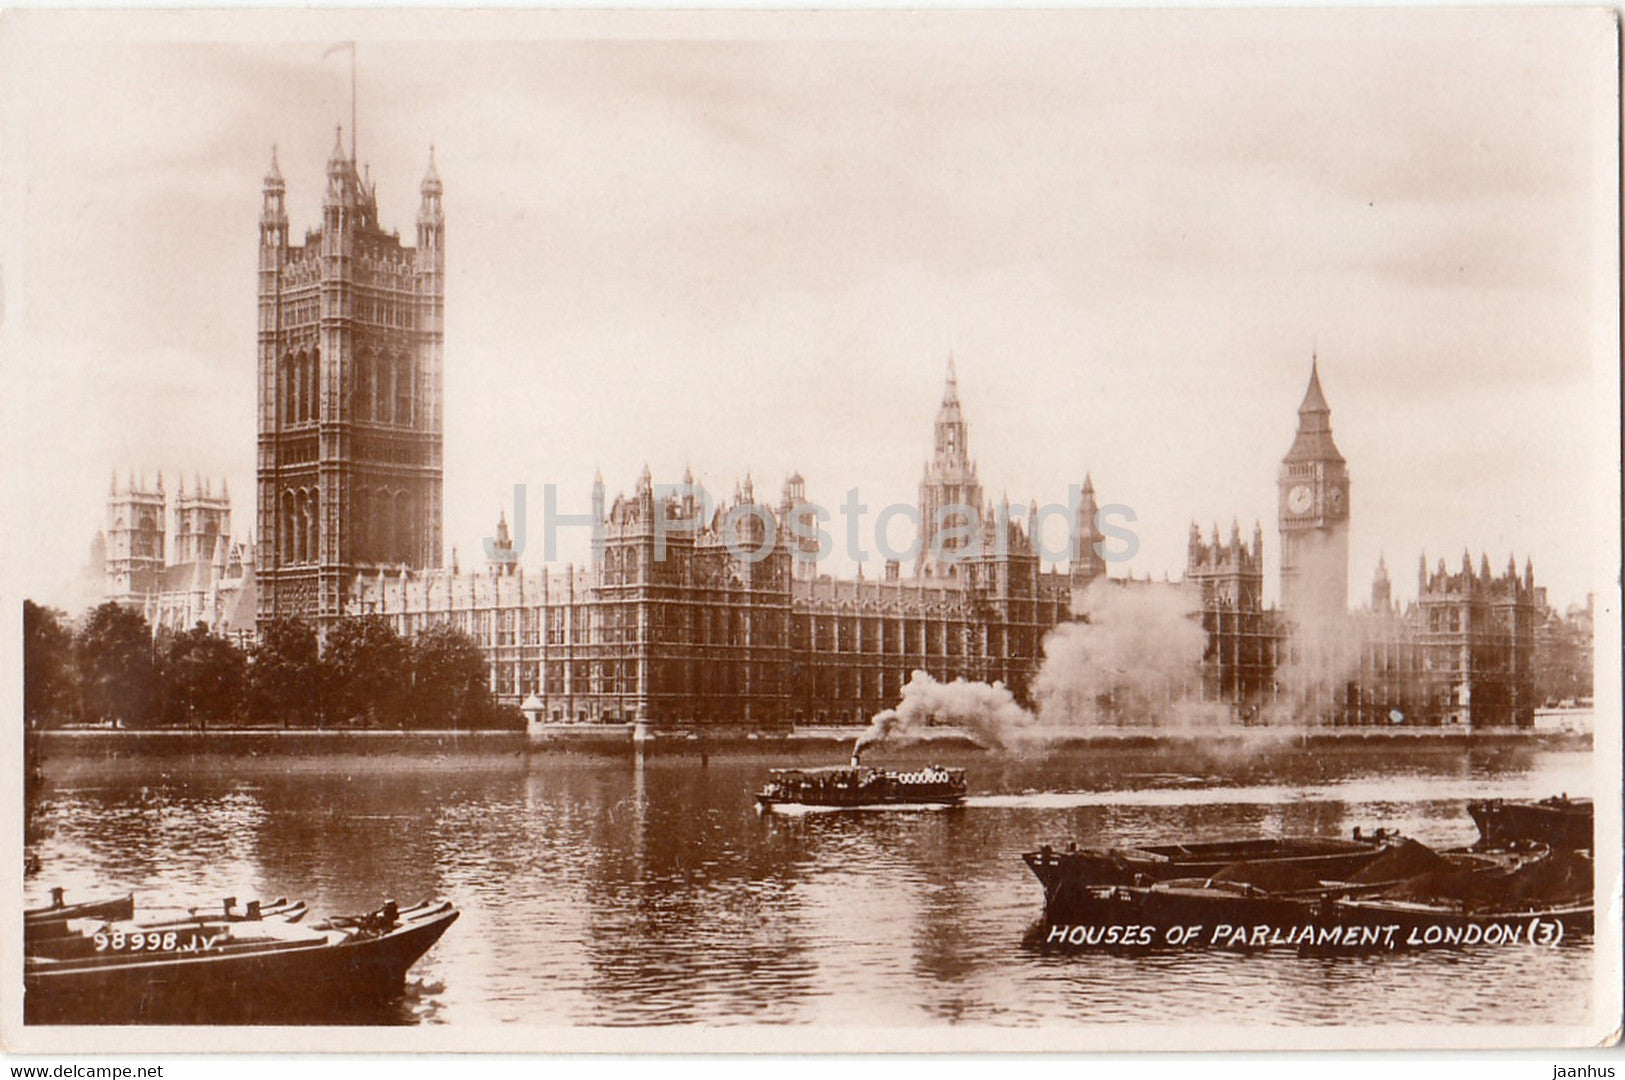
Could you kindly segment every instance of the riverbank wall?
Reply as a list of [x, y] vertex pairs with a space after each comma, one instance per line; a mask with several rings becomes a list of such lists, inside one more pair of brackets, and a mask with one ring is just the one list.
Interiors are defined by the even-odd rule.
[[[242, 728], [195, 730], [152, 730], [64, 729], [35, 733], [45, 758], [139, 755], [234, 754], [262, 755], [510, 753], [583, 752], [590, 753], [679, 755], [730, 751], [797, 757], [813, 751], [844, 758], [864, 728], [808, 728], [776, 733], [729, 730], [681, 733], [653, 732], [636, 739], [632, 725], [563, 725], [538, 732], [325, 730]], [[888, 740], [883, 751], [888, 755], [903, 748], [971, 753], [995, 750], [1026, 755], [1095, 749], [1228, 753], [1273, 749], [1283, 752], [1356, 752], [1365, 749], [1447, 752], [1537, 750], [1588, 751], [1593, 743], [1589, 732], [1446, 728], [1313, 728], [1103, 729], [1035, 727], [1021, 730], [994, 747], [954, 728], [925, 729]]]

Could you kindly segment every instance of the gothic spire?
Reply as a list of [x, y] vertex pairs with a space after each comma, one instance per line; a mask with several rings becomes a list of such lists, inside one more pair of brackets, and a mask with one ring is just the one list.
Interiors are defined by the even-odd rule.
[[285, 182], [279, 168], [277, 146], [273, 143], [270, 167], [264, 179], [264, 185], [266, 189], [277, 191], [285, 191]]
[[1341, 464], [1344, 460], [1334, 443], [1330, 422], [1330, 408], [1322, 391], [1318, 374], [1318, 357], [1313, 357], [1308, 386], [1298, 410], [1299, 422], [1294, 441], [1285, 458], [1285, 462], [1316, 461]]
[[431, 142], [429, 149], [429, 159], [427, 169], [421, 185], [421, 191], [425, 195], [442, 193], [442, 184], [437, 170], [434, 146]]
[[1318, 355], [1314, 355], [1312, 359], [1310, 379], [1302, 402], [1299, 407], [1300, 416], [1307, 413], [1322, 413], [1329, 414], [1330, 410], [1323, 393], [1318, 375]]

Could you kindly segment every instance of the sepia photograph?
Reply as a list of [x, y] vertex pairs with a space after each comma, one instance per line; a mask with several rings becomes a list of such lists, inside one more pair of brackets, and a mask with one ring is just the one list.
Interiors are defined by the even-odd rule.
[[0, 388], [8, 757], [0, 1040], [8, 1053], [258, 1051], [875, 1052], [1541, 1049], [1612, 1046], [1621, 1027], [1620, 100], [1616, 12], [1558, 8], [778, 11], [8, 10], [0, 20]]

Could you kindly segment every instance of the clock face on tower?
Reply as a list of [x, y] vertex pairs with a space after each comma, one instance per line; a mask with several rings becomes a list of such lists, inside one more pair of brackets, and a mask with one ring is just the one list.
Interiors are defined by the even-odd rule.
[[1311, 488], [1305, 484], [1298, 484], [1291, 489], [1287, 496], [1287, 505], [1290, 512], [1301, 515], [1308, 512], [1313, 502], [1313, 494]]
[[1328, 494], [1328, 504], [1330, 512], [1334, 515], [1338, 515], [1343, 512], [1345, 505], [1345, 498], [1343, 490], [1339, 487], [1333, 487]]

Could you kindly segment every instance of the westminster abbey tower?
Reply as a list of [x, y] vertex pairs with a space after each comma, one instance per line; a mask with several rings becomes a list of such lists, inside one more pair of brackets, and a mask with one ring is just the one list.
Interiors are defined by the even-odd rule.
[[259, 618], [298, 614], [324, 622], [338, 615], [356, 574], [400, 573], [440, 567], [442, 548], [444, 229], [442, 189], [432, 155], [422, 184], [415, 248], [379, 224], [375, 187], [358, 167], [353, 140], [347, 154], [340, 133], [329, 160], [321, 224], [293, 245], [284, 203], [285, 185], [274, 155], [264, 183], [259, 252], [258, 333], [257, 560]]

